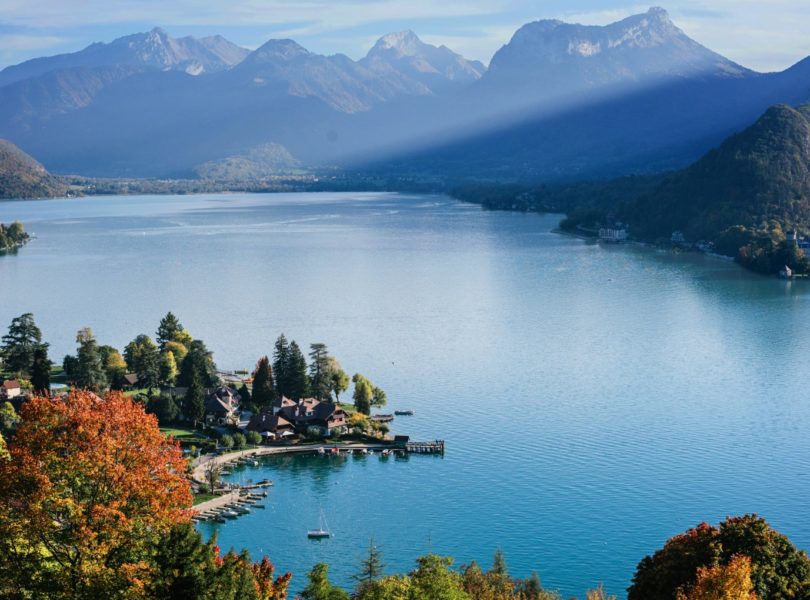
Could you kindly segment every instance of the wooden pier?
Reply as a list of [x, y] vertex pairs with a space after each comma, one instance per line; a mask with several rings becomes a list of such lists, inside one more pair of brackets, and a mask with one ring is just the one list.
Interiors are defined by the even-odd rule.
[[419, 442], [411, 441], [407, 442], [405, 448], [408, 453], [423, 454], [444, 454], [445, 446], [444, 440], [436, 440], [428, 442]]

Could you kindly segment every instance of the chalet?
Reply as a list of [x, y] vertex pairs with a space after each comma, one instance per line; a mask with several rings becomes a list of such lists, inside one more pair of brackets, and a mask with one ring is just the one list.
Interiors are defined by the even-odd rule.
[[325, 435], [343, 434], [348, 431], [345, 411], [337, 404], [312, 398], [303, 399], [297, 402], [283, 396], [272, 408], [266, 409], [251, 419], [248, 429], [253, 431], [273, 433], [280, 437], [287, 432], [290, 425], [295, 433], [305, 433], [312, 427], [316, 427]]
[[135, 373], [127, 373], [122, 376], [121, 381], [122, 388], [131, 390], [138, 387], [139, 379], [138, 375]]
[[214, 389], [206, 390], [205, 403], [205, 422], [212, 425], [235, 425], [238, 420], [238, 412], [241, 400], [241, 396], [233, 389], [225, 386], [221, 386]]
[[259, 433], [264, 437], [275, 439], [279, 439], [295, 435], [295, 427], [292, 423], [279, 414], [273, 414], [272, 410], [266, 410], [252, 416], [247, 427], [248, 431], [254, 431]]
[[0, 399], [9, 400], [21, 396], [22, 390], [19, 380], [5, 380], [0, 386]]

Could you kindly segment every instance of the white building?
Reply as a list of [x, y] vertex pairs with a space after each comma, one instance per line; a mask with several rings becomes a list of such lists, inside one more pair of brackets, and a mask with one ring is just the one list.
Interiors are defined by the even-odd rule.
[[617, 243], [626, 241], [628, 236], [626, 229], [622, 228], [621, 229], [607, 228], [600, 228], [599, 233], [599, 238], [601, 241]]

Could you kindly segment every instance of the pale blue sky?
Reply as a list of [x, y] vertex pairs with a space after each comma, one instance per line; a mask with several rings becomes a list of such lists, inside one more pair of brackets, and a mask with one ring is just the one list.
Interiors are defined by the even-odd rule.
[[[617, 0], [213, 0], [0, 0], [0, 68], [34, 57], [78, 50], [95, 41], [105, 41], [160, 25], [174, 35], [209, 35], [218, 33], [243, 46], [254, 48], [273, 37], [291, 37], [312, 51], [329, 54], [341, 52], [358, 59], [383, 33], [411, 28], [427, 42], [445, 44], [468, 57], [487, 62], [521, 24], [543, 18], [555, 18], [589, 24], [605, 24], [631, 14], [646, 11], [649, 5]], [[781, 70], [810, 54], [810, 1], [801, 0], [673, 0], [663, 5], [680, 28], [705, 45], [746, 66], [760, 70]]]

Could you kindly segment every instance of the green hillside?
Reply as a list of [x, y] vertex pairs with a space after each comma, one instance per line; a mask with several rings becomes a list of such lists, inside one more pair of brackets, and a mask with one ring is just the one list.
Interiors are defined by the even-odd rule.
[[693, 165], [668, 177], [657, 190], [641, 199], [628, 210], [628, 218], [636, 227], [635, 233], [644, 237], [669, 236], [673, 230], [681, 230], [688, 239], [714, 238], [727, 229], [736, 225], [757, 228], [774, 219], [786, 230], [795, 228], [803, 232], [810, 228], [810, 104], [796, 109], [782, 104], [771, 108], [751, 127], [729, 138], [718, 148], [710, 152]]
[[205, 180], [226, 181], [250, 181], [259, 180], [278, 175], [286, 175], [297, 172], [300, 168], [299, 162], [282, 145], [270, 143], [254, 147], [244, 154], [231, 156], [218, 160], [206, 162], [196, 167], [195, 172], [198, 177]]
[[666, 178], [656, 190], [624, 206], [624, 218], [631, 223], [633, 236], [644, 239], [669, 238], [673, 231], [680, 230], [688, 241], [707, 240], [716, 242], [718, 251], [737, 257], [740, 262], [758, 271], [775, 272], [786, 263], [804, 272], [807, 268], [793, 251], [787, 251], [784, 242], [786, 233], [795, 230], [801, 235], [810, 233], [810, 105], [794, 108], [779, 104], [771, 108], [751, 127], [731, 137], [691, 166]]
[[6, 199], [13, 198], [30, 198], [53, 197], [63, 195], [67, 192], [67, 187], [60, 179], [49, 174], [41, 164], [10, 142], [0, 139], [0, 198]]

